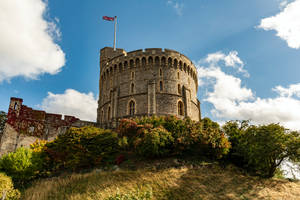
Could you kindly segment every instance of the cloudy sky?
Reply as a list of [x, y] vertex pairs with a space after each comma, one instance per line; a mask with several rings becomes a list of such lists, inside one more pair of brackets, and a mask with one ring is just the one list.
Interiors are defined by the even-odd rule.
[[117, 46], [128, 51], [144, 48], [169, 48], [181, 52], [190, 58], [198, 68], [199, 89], [198, 96], [201, 102], [202, 116], [206, 116], [220, 122], [232, 119], [249, 119], [258, 124], [271, 122], [280, 123], [292, 129], [300, 130], [300, 0], [156, 0], [132, 0], [128, 1], [120, 0], [109, 1], [99, 0], [56, 0], [0, 0], [0, 110], [7, 111], [10, 96], [23, 98], [25, 104], [36, 109], [43, 109], [50, 112], [74, 115], [87, 120], [95, 120], [97, 104], [99, 71], [99, 50], [106, 46], [113, 46], [113, 22], [102, 21], [102, 16], [118, 16], [118, 25]]

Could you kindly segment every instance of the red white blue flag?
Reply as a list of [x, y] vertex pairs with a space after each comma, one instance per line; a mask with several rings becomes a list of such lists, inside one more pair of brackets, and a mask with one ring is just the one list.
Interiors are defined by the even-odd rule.
[[112, 21], [116, 20], [115, 19], [114, 17], [103, 16], [103, 20]]

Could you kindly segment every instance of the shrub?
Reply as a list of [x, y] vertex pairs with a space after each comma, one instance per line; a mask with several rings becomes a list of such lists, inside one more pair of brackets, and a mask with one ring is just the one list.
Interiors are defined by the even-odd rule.
[[240, 122], [236, 121], [230, 121], [225, 124], [223, 128], [228, 136], [233, 146], [231, 154], [230, 152], [230, 157], [235, 163], [239, 159], [243, 161], [237, 164], [245, 168], [250, 172], [254, 173], [263, 177], [273, 177], [283, 160], [288, 159], [295, 161], [299, 161], [300, 157], [300, 134], [297, 132], [290, 132], [283, 127], [277, 124], [272, 124], [260, 126], [249, 125], [247, 121]]
[[13, 181], [18, 185], [16, 186], [24, 186], [25, 183], [32, 180], [38, 176], [39, 176], [40, 172], [42, 169], [43, 160], [40, 153], [34, 152], [30, 149], [25, 148], [21, 147], [16, 150], [16, 152], [12, 152], [5, 155], [1, 158], [0, 163], [0, 169], [5, 172], [8, 176], [12, 177]]
[[[152, 157], [181, 154], [185, 152], [190, 152], [205, 154], [220, 159], [229, 152], [230, 144], [217, 123], [205, 117], [201, 122], [196, 122], [188, 118], [181, 120], [173, 116], [159, 117], [151, 116], [153, 117], [145, 117], [133, 120], [126, 119], [121, 121], [118, 130], [120, 137], [122, 137], [120, 143], [128, 149], [134, 150], [140, 155]], [[166, 138], [170, 138], [167, 144]]]
[[149, 128], [151, 129], [143, 128], [140, 132], [140, 133], [134, 140], [134, 148], [136, 153], [141, 156], [150, 157], [160, 157], [168, 155], [172, 152], [172, 148], [174, 140], [172, 136], [172, 134], [162, 127], [157, 127], [155, 128]]
[[117, 134], [109, 130], [100, 129], [95, 127], [84, 127], [80, 128], [71, 128], [64, 134], [57, 137], [54, 141], [50, 142], [45, 145], [44, 149], [47, 155], [47, 159], [49, 163], [53, 163], [51, 167], [52, 170], [65, 169], [76, 170], [84, 168], [88, 168], [96, 166], [102, 164], [106, 164], [111, 163], [115, 161], [116, 153], [119, 151], [118, 138]]
[[20, 199], [20, 192], [16, 189], [14, 189], [13, 183], [10, 177], [6, 176], [4, 173], [0, 173], [0, 197], [2, 200], [3, 196], [5, 196], [4, 200], [15, 200]]

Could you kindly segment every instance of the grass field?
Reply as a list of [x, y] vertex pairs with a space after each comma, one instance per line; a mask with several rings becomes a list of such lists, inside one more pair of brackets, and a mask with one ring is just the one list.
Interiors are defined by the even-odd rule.
[[148, 164], [139, 165], [136, 169], [121, 169], [117, 171], [106, 171], [96, 170], [86, 173], [75, 173], [62, 175], [58, 177], [41, 180], [36, 182], [30, 187], [24, 191], [22, 199], [33, 200], [51, 200], [55, 199], [62, 200], [89, 200], [108, 199], [112, 200], [117, 199], [178, 199], [186, 200], [199, 199], [261, 199], [300, 200], [300, 182], [291, 181], [282, 179], [264, 179], [247, 175], [234, 166], [230, 165], [224, 168], [214, 163], [186, 164], [174, 167], [165, 163], [170, 163], [170, 161], [165, 162], [157, 161], [149, 161]]

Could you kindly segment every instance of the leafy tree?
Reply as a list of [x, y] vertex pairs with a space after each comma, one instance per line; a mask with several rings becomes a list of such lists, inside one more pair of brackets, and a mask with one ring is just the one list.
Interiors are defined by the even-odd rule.
[[0, 136], [2, 136], [4, 129], [5, 124], [7, 119], [7, 116], [5, 112], [4, 111], [0, 111]]
[[232, 148], [230, 154], [232, 161], [241, 166], [246, 168], [249, 171], [264, 177], [273, 177], [283, 160], [300, 161], [300, 134], [295, 131], [291, 132], [278, 124], [272, 124], [259, 126], [249, 125], [249, 121], [231, 121], [226, 123], [223, 127], [224, 132], [229, 136], [229, 140], [232, 144]]

